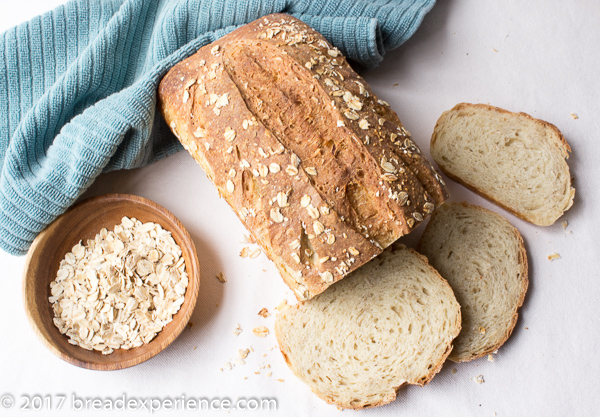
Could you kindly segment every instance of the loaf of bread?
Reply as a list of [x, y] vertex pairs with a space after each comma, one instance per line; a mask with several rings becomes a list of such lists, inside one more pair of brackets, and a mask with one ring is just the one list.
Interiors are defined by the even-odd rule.
[[405, 384], [423, 385], [430, 381], [439, 370], [452, 348], [452, 341], [460, 331], [461, 325], [460, 307], [448, 283], [428, 263], [425, 257], [410, 249], [400, 247], [391, 252], [391, 248], [315, 298], [300, 303], [279, 312], [275, 324], [276, 336], [285, 360], [296, 376], [308, 385], [314, 393], [326, 401], [341, 408], [359, 409], [387, 404], [395, 399], [398, 389]]
[[363, 79], [354, 72], [340, 52], [306, 24], [288, 15], [277, 14], [267, 16], [236, 30], [199, 51], [172, 68], [159, 84], [159, 99], [162, 113], [174, 133], [197, 161], [279, 270], [283, 278], [299, 299], [309, 299], [377, 255], [399, 237], [410, 232], [448, 197], [442, 180], [421, 153], [388, 104], [377, 98]]
[[441, 115], [434, 129], [430, 149], [431, 155], [445, 174], [525, 220], [537, 225], [546, 226], [553, 224], [572, 205], [575, 191], [571, 186], [571, 175], [566, 160], [571, 149], [560, 131], [553, 125], [523, 113], [513, 113], [490, 105], [461, 103]]
[[419, 249], [429, 260], [431, 264], [450, 284], [461, 307], [462, 315], [462, 330], [454, 342], [454, 348], [448, 359], [458, 362], [470, 361], [495, 351], [509, 338], [517, 321], [518, 311], [523, 302], [528, 286], [528, 263], [523, 241], [519, 232], [505, 218], [484, 208], [464, 203], [448, 202], [441, 206], [431, 218], [419, 243]]

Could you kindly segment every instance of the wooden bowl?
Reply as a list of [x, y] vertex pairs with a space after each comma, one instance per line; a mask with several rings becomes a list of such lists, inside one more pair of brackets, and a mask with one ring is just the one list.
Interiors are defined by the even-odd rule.
[[[200, 280], [200, 273], [195, 246], [189, 234], [176, 217], [166, 209], [151, 201], [137, 196], [121, 194], [109, 194], [88, 199], [75, 205], [54, 221], [36, 237], [27, 255], [24, 277], [24, 299], [26, 312], [35, 331], [47, 347], [61, 359], [80, 367], [97, 370], [116, 370], [133, 366], [149, 359], [167, 347], [183, 330], [189, 321], [197, 300]], [[61, 334], [53, 322], [54, 314], [49, 299], [50, 295], [50, 284], [56, 277], [60, 262], [69, 251], [81, 240], [93, 239], [102, 228], [112, 230], [116, 224], [120, 224], [123, 216], [134, 217], [143, 222], [154, 222], [171, 232], [176, 243], [181, 247], [189, 280], [184, 302], [169, 324], [164, 327], [150, 343], [129, 350], [117, 349], [111, 354], [105, 355], [97, 351], [90, 351], [68, 343], [68, 336]]]

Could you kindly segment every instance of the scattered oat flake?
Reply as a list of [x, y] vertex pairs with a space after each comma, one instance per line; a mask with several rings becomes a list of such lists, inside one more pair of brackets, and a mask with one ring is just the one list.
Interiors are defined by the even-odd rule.
[[238, 323], [236, 328], [233, 332], [235, 336], [239, 336], [239, 334], [244, 330], [240, 327], [242, 326]]
[[494, 362], [495, 361], [493, 356], [492, 354], [488, 354], [487, 360], [490, 362]]
[[574, 118], [574, 120], [579, 118], [577, 114], [575, 113], [571, 113], [570, 115], [573, 120]]
[[560, 255], [558, 253], [554, 253], [547, 256], [548, 260], [553, 261], [559, 259], [560, 259]]
[[257, 249], [252, 250], [249, 254], [250, 259], [256, 259], [261, 253], [261, 249], [259, 248], [255, 248]]
[[259, 337], [265, 337], [269, 334], [269, 330], [264, 326], [254, 327], [253, 332], [254, 334]]
[[243, 258], [249, 257], [248, 256], [249, 252], [249, 248], [244, 246], [240, 252], [239, 256]]
[[268, 308], [263, 308], [259, 311], [258, 315], [264, 318], [266, 318], [270, 316], [270, 314], [267, 309]]
[[276, 381], [284, 383], [282, 382], [285, 382], [284, 379], [276, 379]]
[[271, 377], [272, 376], [272, 372], [270, 370], [266, 375], [267, 377]]
[[483, 375], [479, 375], [475, 378], [475, 382], [478, 382], [476, 383], [481, 384], [485, 382]]
[[222, 283], [228, 282], [223, 272], [218, 272], [220, 273], [216, 275], [216, 278]]

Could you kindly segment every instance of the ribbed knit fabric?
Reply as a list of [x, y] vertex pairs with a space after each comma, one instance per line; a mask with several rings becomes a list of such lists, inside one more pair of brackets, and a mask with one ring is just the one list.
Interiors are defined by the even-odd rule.
[[101, 172], [143, 166], [182, 149], [156, 110], [157, 85], [169, 68], [198, 49], [240, 26], [267, 14], [279, 12], [292, 14], [314, 27], [353, 61], [364, 67], [372, 67], [380, 63], [386, 50], [396, 48], [412, 35], [436, 0], [73, 0], [69, 3], [0, 34], [0, 247], [8, 253], [18, 255], [25, 254], [37, 234], [73, 203]]

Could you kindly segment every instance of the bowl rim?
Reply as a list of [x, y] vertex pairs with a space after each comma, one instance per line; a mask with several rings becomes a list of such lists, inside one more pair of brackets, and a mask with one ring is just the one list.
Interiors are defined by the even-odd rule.
[[[68, 363], [85, 369], [105, 371], [125, 369], [144, 362], [155, 356], [168, 347], [185, 329], [194, 311], [199, 293], [200, 281], [200, 267], [195, 244], [188, 231], [178, 218], [170, 211], [152, 200], [136, 195], [124, 193], [109, 193], [87, 198], [74, 204], [55, 219], [38, 234], [27, 252], [22, 281], [22, 296], [26, 315], [30, 324], [38, 338], [54, 355]], [[29, 280], [28, 278], [35, 252], [43, 247], [41, 243], [49, 227], [56, 222], [89, 205], [96, 204], [99, 200], [103, 200], [107, 203], [123, 201], [128, 201], [150, 207], [152, 211], [161, 212], [171, 222], [175, 225], [184, 240], [189, 243], [190, 253], [190, 265], [186, 262], [186, 270], [190, 284], [194, 279], [193, 293], [189, 291], [191, 284], [187, 287], [185, 297], [191, 297], [187, 308], [179, 324], [171, 330], [170, 336], [150, 351], [140, 355], [132, 355], [132, 357], [119, 362], [110, 362], [106, 363], [81, 360], [63, 352], [55, 346], [54, 342], [48, 339], [32, 315], [32, 309], [37, 309], [36, 305], [30, 304], [27, 294]], [[130, 348], [127, 353], [134, 352], [136, 348]], [[150, 345], [157, 338], [144, 346]], [[168, 231], [173, 232], [170, 226]], [[103, 355], [99, 351], [97, 355]], [[190, 273], [192, 269], [194, 273]]]

